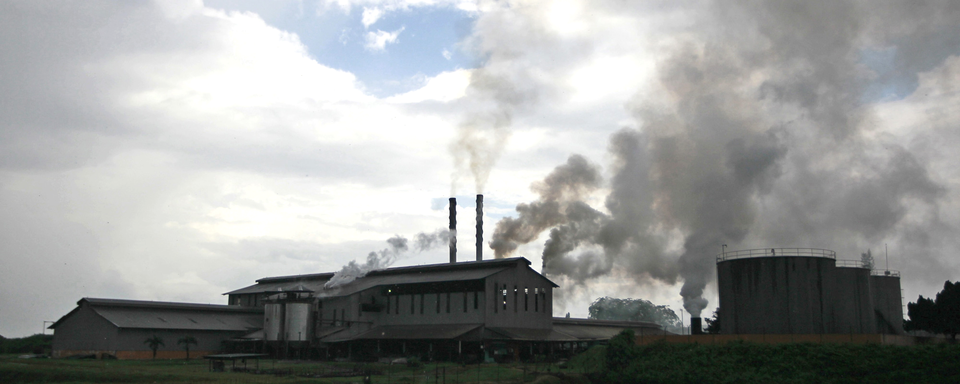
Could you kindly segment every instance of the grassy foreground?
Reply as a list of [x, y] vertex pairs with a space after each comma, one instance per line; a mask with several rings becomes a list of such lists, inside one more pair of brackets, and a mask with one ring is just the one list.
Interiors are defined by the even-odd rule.
[[860, 344], [768, 344], [734, 343], [722, 345], [670, 344], [662, 343], [644, 346], [620, 343], [615, 338], [609, 346], [596, 347], [574, 358], [569, 365], [571, 370], [584, 373], [597, 383], [960, 383], [960, 345], [947, 344], [904, 347], [900, 346]]
[[[207, 362], [200, 360], [159, 360], [151, 361], [40, 359], [19, 359], [14, 355], [0, 356], [0, 383], [240, 383], [363, 383], [363, 376], [343, 377], [314, 377], [333, 370], [358, 369], [374, 373], [371, 377], [372, 383], [397, 383], [416, 384], [451, 383], [535, 383], [539, 384], [588, 383], [586, 379], [577, 375], [570, 377], [553, 364], [505, 365], [490, 364], [462, 366], [450, 363], [436, 364], [425, 364], [419, 367], [397, 365], [280, 361], [264, 360], [260, 362], [260, 370], [283, 373], [282, 375], [226, 372], [209, 372]], [[254, 364], [250, 361], [248, 368], [254, 368]]]
[[733, 343], [723, 345], [661, 344], [637, 346], [614, 339], [609, 346], [599, 346], [577, 356], [562, 369], [557, 364], [503, 365], [491, 364], [464, 366], [448, 363], [410, 367], [398, 365], [307, 362], [275, 362], [267, 359], [260, 362], [260, 370], [283, 371], [284, 375], [223, 372], [208, 372], [207, 361], [160, 360], [146, 361], [40, 359], [20, 359], [15, 355], [0, 355], [0, 383], [324, 383], [361, 383], [363, 376], [324, 378], [311, 376], [337, 369], [360, 369], [373, 373], [371, 382], [416, 384], [439, 383], [500, 383], [572, 384], [601, 383], [960, 383], [960, 345], [947, 344], [906, 347], [877, 345], [826, 344], [767, 344]]

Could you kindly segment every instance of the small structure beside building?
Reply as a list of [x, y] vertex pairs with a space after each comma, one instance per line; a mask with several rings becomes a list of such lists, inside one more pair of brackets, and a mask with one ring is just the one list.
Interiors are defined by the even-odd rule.
[[65, 357], [79, 355], [94, 355], [99, 358], [110, 356], [122, 359], [148, 359], [153, 357], [153, 352], [144, 340], [156, 336], [163, 340], [164, 345], [158, 348], [156, 357], [165, 359], [186, 358], [186, 352], [178, 340], [190, 336], [196, 340], [196, 345], [190, 345], [190, 358], [197, 358], [220, 351], [224, 341], [261, 329], [263, 322], [263, 308], [252, 307], [109, 299], [83, 298], [77, 302], [77, 307], [49, 327], [54, 330], [53, 357]]

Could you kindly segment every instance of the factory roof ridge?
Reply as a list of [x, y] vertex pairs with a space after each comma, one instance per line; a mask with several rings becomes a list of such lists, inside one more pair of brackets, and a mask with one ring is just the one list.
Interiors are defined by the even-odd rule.
[[[477, 261], [468, 261], [453, 263], [444, 263], [421, 265], [394, 267], [371, 271], [366, 276], [377, 276], [415, 272], [428, 272], [444, 270], [461, 269], [486, 268], [508, 264], [514, 264], [521, 261], [525, 262], [527, 266], [531, 265], [530, 261], [522, 257], [513, 257], [515, 258], [492, 259]], [[333, 277], [335, 273], [328, 272], [326, 273], [321, 273], [267, 277], [256, 280], [257, 283], [266, 283], [292, 281], [313, 280], [328, 280]]]
[[78, 306], [85, 302], [95, 306], [126, 307], [167, 309], [199, 310], [214, 311], [243, 312], [263, 312], [262, 308], [243, 307], [237, 306], [214, 304], [175, 302], [152, 301], [117, 299], [93, 298], [85, 297], [77, 302]]

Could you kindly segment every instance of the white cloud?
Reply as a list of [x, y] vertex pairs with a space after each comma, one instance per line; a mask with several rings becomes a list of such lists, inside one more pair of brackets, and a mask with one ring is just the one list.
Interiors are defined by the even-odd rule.
[[379, 20], [383, 16], [384, 12], [381, 8], [375, 8], [365, 7], [363, 11], [362, 18], [362, 23], [365, 28], [368, 28]]
[[365, 49], [374, 52], [381, 52], [385, 50], [387, 44], [392, 44], [397, 42], [399, 34], [406, 28], [402, 27], [401, 28], [392, 32], [388, 32], [380, 30], [373, 32], [366, 32], [366, 38]]
[[470, 70], [456, 70], [458, 71], [445, 72], [441, 73], [434, 77], [426, 80], [424, 84], [421, 88], [399, 95], [385, 99], [389, 102], [406, 103], [419, 103], [425, 101], [433, 101], [448, 102], [463, 97], [470, 80]]

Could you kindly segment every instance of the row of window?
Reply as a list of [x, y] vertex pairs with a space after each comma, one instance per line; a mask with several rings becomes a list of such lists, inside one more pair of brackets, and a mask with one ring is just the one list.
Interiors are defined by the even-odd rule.
[[[453, 293], [448, 292], [444, 293], [430, 294], [436, 296], [435, 306], [435, 310], [437, 314], [444, 312], [451, 313], [452, 298], [454, 294], [458, 295], [462, 294], [462, 311], [467, 314], [469, 307], [469, 299], [472, 293], [472, 306], [474, 310], [479, 309], [479, 292], [469, 292]], [[421, 294], [417, 295], [401, 295], [387, 296], [386, 310], [386, 314], [401, 314], [400, 296], [410, 297], [409, 313], [412, 314], [420, 313], [421, 315], [425, 313], [426, 303], [426, 294]], [[416, 305], [419, 300], [419, 307]]]
[[[546, 289], [542, 288], [534, 288], [522, 287], [523, 299], [523, 311], [530, 311], [530, 296], [533, 295], [533, 312], [539, 312], [542, 308], [546, 311]], [[505, 313], [508, 309], [508, 294], [509, 292], [507, 284], [500, 285], [495, 282], [494, 286], [499, 288], [493, 292], [494, 313], [498, 313], [501, 306]], [[520, 299], [519, 297], [521, 290], [517, 285], [513, 285], [513, 313], [519, 312]]]

